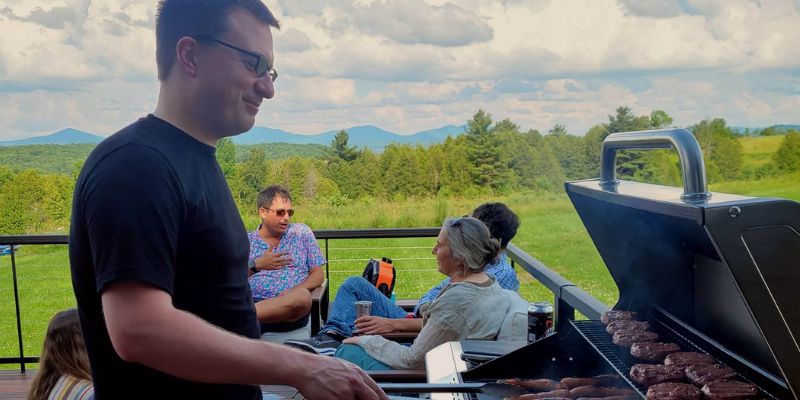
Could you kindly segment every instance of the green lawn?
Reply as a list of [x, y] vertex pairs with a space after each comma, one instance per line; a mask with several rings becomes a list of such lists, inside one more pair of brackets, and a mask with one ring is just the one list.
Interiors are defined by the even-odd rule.
[[[503, 201], [520, 215], [522, 223], [514, 243], [566, 278], [607, 304], [613, 305], [618, 295], [616, 288], [576, 213], [565, 195], [516, 194], [511, 196], [439, 200], [435, 199], [413, 200], [402, 203], [355, 202], [339, 206], [316, 206], [298, 207], [297, 220], [308, 223], [313, 229], [424, 226], [436, 226], [443, 216], [459, 216], [467, 213], [475, 206], [486, 201]], [[18, 250], [17, 267], [25, 355], [38, 355], [48, 319], [57, 311], [75, 305], [71, 289], [66, 246], [24, 246]], [[368, 258], [391, 257], [398, 269], [397, 298], [416, 298], [443, 278], [436, 270], [432, 254], [433, 238], [354, 240], [331, 240], [329, 249], [332, 296], [345, 277], [361, 273]], [[18, 354], [10, 257], [4, 255], [0, 260], [0, 357]], [[726, 182], [711, 186], [713, 191], [759, 196], [777, 196], [800, 201], [800, 173], [790, 176], [743, 182]], [[519, 275], [522, 283], [521, 295], [529, 300], [552, 300], [552, 294], [525, 273]], [[254, 229], [258, 222], [253, 216], [246, 218], [247, 229]]]

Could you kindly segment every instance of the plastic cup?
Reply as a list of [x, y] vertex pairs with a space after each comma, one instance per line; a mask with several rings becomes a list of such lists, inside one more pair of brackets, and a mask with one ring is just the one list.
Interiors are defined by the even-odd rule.
[[371, 309], [371, 301], [357, 301], [355, 302], [356, 314], [356, 319], [357, 319], [363, 316], [367, 316], [370, 315]]

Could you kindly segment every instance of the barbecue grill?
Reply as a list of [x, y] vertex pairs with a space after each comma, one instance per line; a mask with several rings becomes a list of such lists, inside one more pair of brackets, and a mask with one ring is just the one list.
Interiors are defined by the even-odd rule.
[[[685, 351], [705, 352], [736, 371], [741, 379], [756, 385], [762, 398], [793, 399], [800, 397], [800, 209], [798, 202], [775, 198], [760, 198], [708, 192], [701, 150], [693, 135], [684, 129], [618, 133], [607, 136], [601, 148], [601, 178], [565, 183], [566, 191], [618, 287], [620, 296], [614, 309], [637, 311], [642, 318], [647, 319], [663, 341], [676, 343]], [[614, 345], [599, 320], [559, 320], [556, 334], [479, 365], [459, 358], [464, 343], [453, 343], [428, 355], [429, 382], [478, 382], [509, 378], [544, 378], [583, 377], [616, 372], [643, 398], [647, 389], [629, 380], [628, 373], [635, 360], [625, 348]], [[684, 188], [676, 188], [615, 179], [615, 155], [619, 150], [674, 148], [678, 153], [682, 169]], [[480, 394], [433, 394], [434, 399], [483, 399]]]

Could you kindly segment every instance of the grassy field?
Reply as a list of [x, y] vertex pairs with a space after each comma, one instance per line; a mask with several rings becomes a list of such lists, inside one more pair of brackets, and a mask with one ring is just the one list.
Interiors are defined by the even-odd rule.
[[[514, 243], [603, 302], [612, 305], [618, 296], [616, 288], [575, 211], [565, 195], [514, 194], [508, 196], [471, 199], [434, 199], [412, 200], [402, 203], [354, 202], [338, 206], [300, 206], [294, 220], [307, 223], [314, 229], [389, 227], [438, 226], [444, 216], [461, 216], [484, 201], [503, 201], [520, 215], [522, 223]], [[25, 246], [19, 249], [17, 268], [25, 355], [39, 355], [47, 322], [54, 312], [75, 305], [70, 282], [66, 246]], [[346, 277], [361, 273], [368, 258], [392, 257], [398, 270], [397, 298], [417, 298], [443, 277], [436, 270], [432, 254], [433, 238], [380, 240], [330, 240], [329, 245], [331, 287], [333, 292]], [[10, 257], [4, 255], [0, 260], [0, 357], [17, 355], [18, 351]], [[748, 195], [782, 197], [800, 201], [800, 173], [795, 175], [756, 181], [726, 182], [711, 186], [713, 191]], [[525, 273], [519, 275], [521, 283], [521, 295], [528, 300], [552, 300], [552, 294]], [[247, 229], [254, 229], [259, 221], [253, 215], [246, 218]]]
[[762, 166], [770, 161], [772, 156], [778, 149], [784, 137], [785, 136], [764, 136], [754, 137], [746, 136], [738, 139], [742, 145], [743, 155], [743, 165], [748, 166], [758, 167]]

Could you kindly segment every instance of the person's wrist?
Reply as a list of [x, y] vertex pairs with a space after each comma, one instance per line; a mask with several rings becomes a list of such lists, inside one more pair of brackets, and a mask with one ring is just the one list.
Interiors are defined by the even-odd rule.
[[249, 260], [248, 263], [248, 267], [251, 272], [256, 273], [258, 272], [258, 269], [255, 260]]

